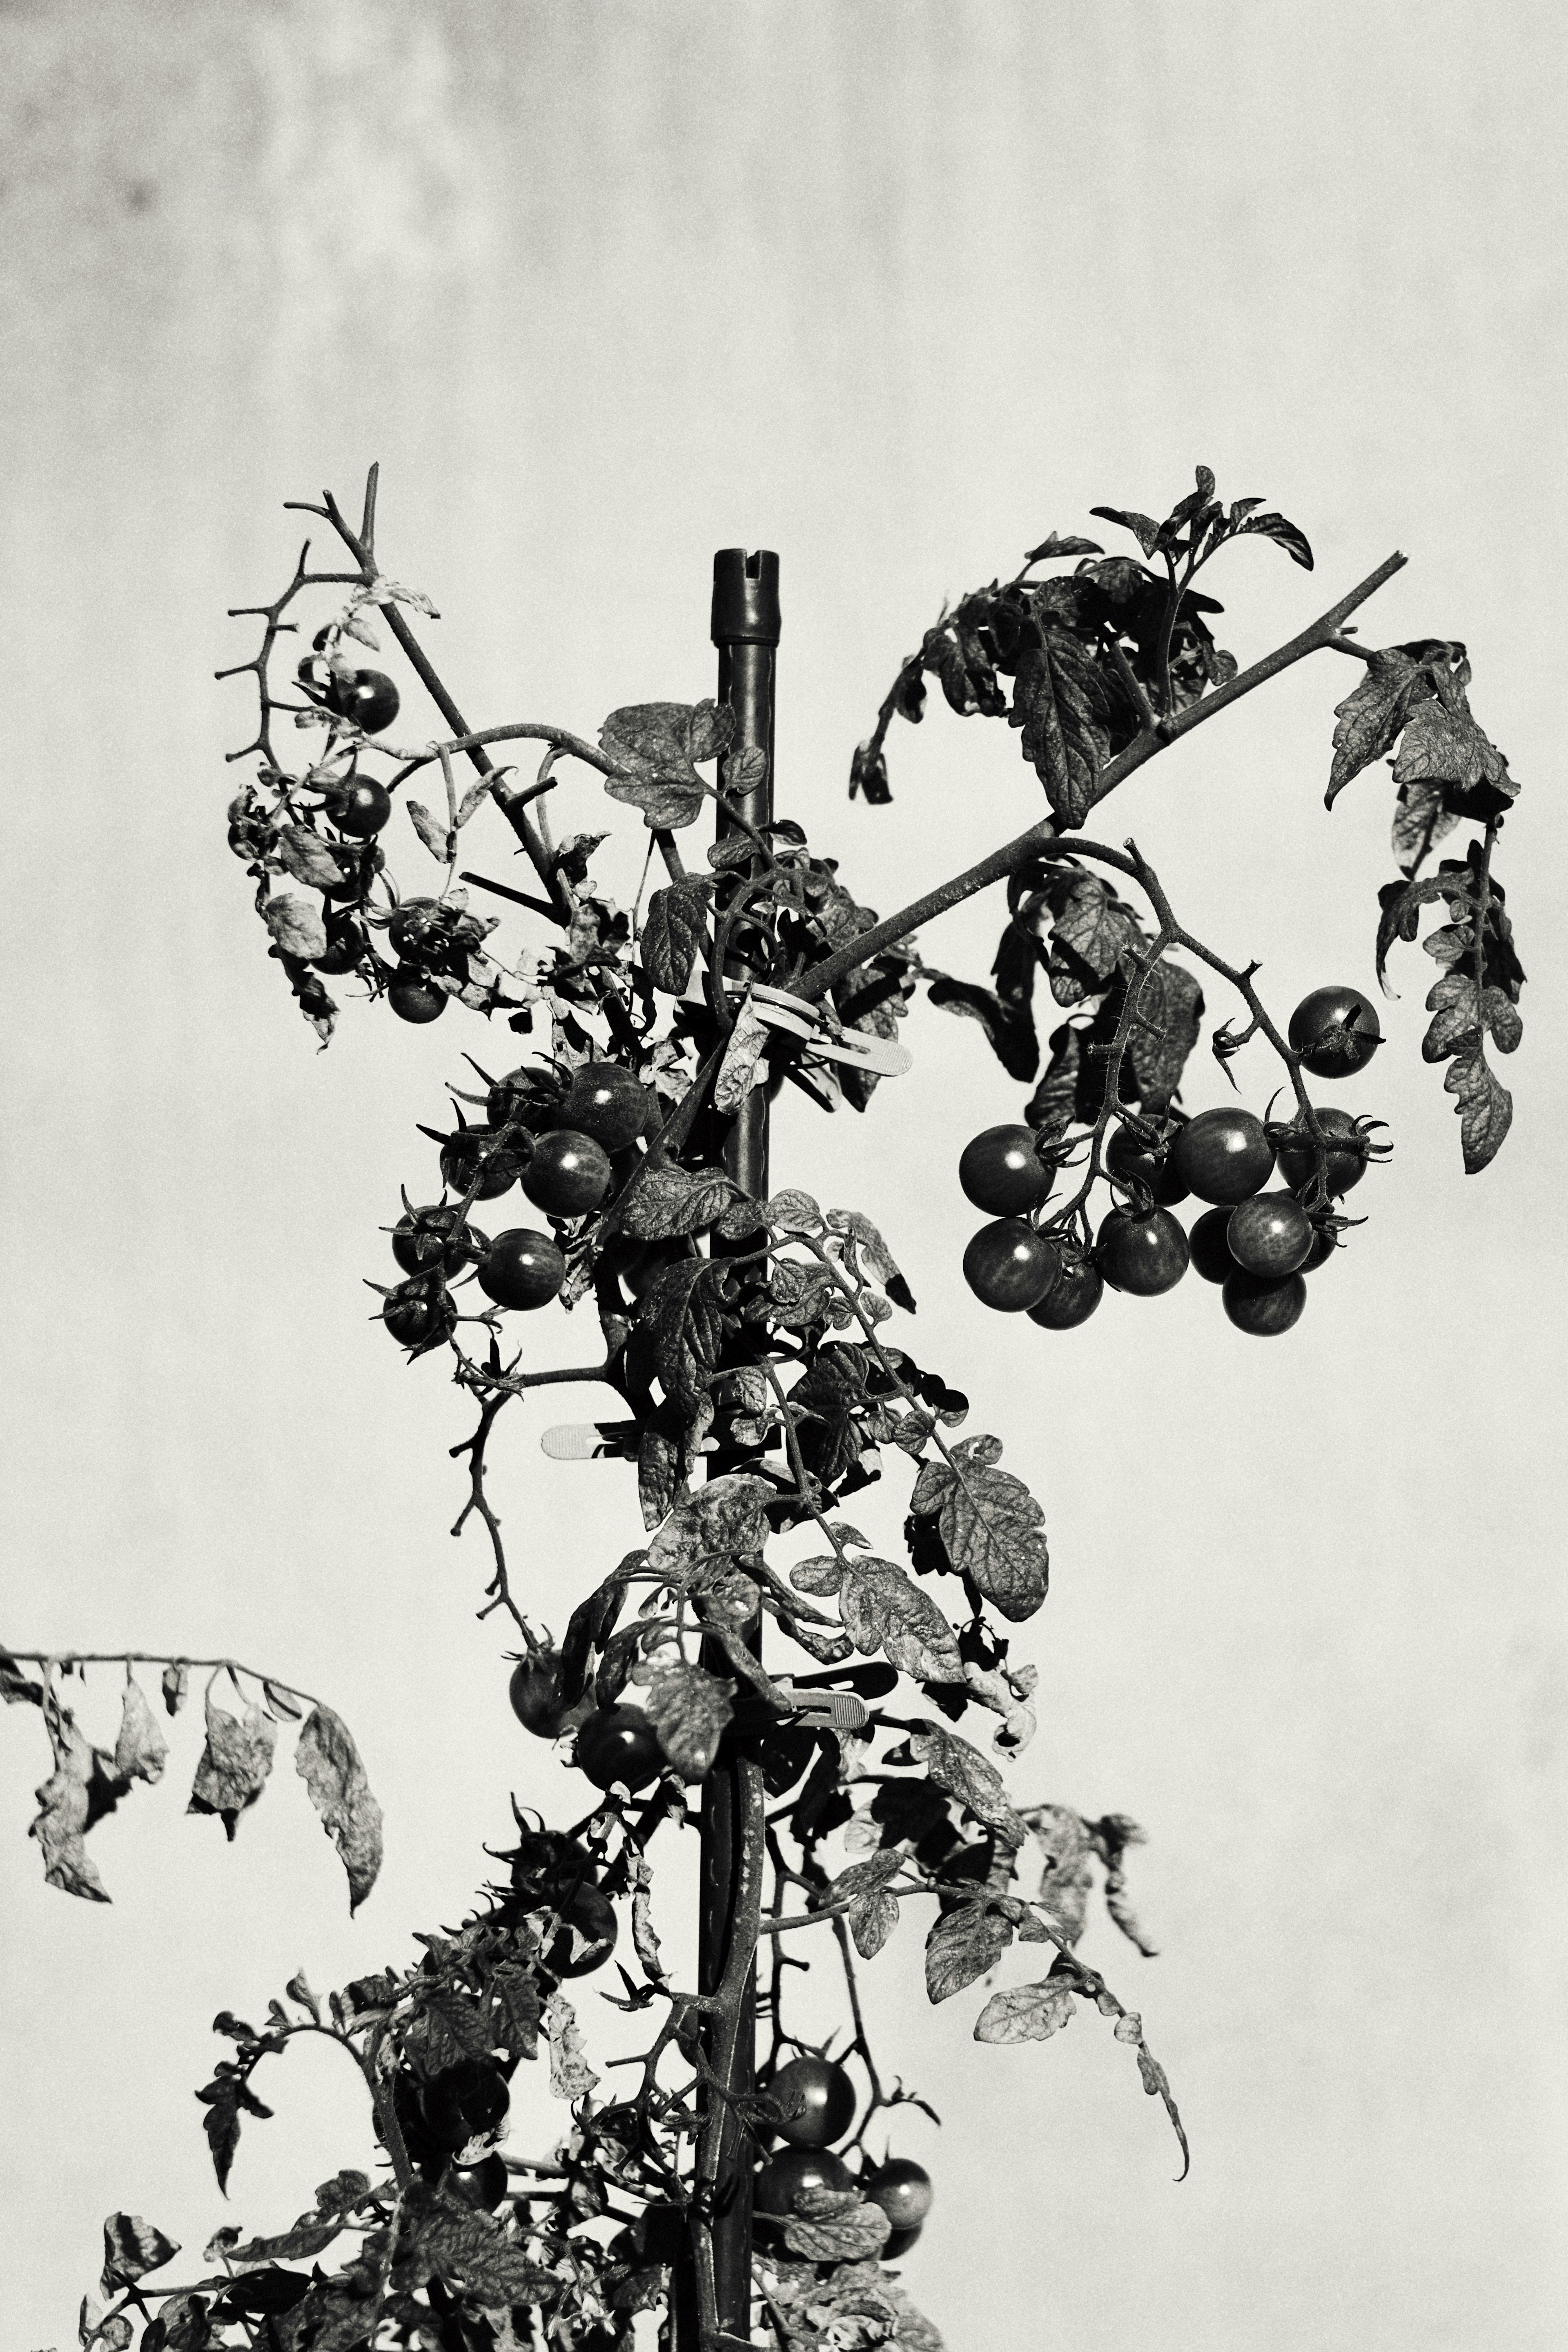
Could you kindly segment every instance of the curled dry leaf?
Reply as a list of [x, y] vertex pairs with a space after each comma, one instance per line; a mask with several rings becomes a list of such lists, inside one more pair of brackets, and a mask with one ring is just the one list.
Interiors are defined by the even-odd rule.
[[54, 1755], [55, 1770], [36, 1792], [40, 1810], [27, 1832], [38, 1841], [45, 1858], [47, 1883], [84, 1899], [110, 1901], [95, 1864], [85, 1852], [84, 1832], [89, 1821], [89, 1790], [96, 1760], [93, 1748], [68, 1711], [51, 1704], [46, 1717]]
[[550, 2091], [554, 2097], [572, 2102], [594, 2090], [600, 2079], [586, 2062], [583, 2037], [573, 2006], [557, 1991], [545, 2007], [543, 2021], [550, 2053]]
[[254, 1705], [247, 1705], [243, 1721], [216, 1706], [209, 1690], [205, 1711], [206, 1739], [195, 1779], [188, 1813], [218, 1815], [223, 1821], [226, 1835], [232, 1843], [240, 1815], [258, 1800], [271, 1769], [277, 1737], [277, 1724]]
[[306, 1781], [310, 1798], [339, 1853], [348, 1876], [353, 1913], [371, 1892], [380, 1870], [383, 1853], [382, 1810], [370, 1789], [356, 1746], [346, 1726], [331, 1709], [317, 1705], [305, 1722], [297, 1743], [296, 1769]]
[[168, 1750], [143, 1691], [129, 1672], [122, 1698], [122, 1715], [114, 1753], [113, 1773], [116, 1780], [127, 1783], [136, 1778], [153, 1784], [162, 1777]]

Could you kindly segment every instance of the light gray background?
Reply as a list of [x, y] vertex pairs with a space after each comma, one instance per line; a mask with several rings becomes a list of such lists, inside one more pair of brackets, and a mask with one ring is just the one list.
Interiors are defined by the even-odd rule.
[[[782, 551], [781, 796], [884, 911], [1030, 820], [1041, 803], [1006, 730], [950, 719], [894, 739], [896, 806], [848, 808], [847, 759], [899, 660], [945, 595], [1109, 499], [1162, 511], [1202, 457], [1229, 495], [1262, 492], [1308, 529], [1314, 580], [1255, 545], [1216, 580], [1243, 659], [1292, 631], [1397, 544], [1412, 563], [1363, 618], [1368, 636], [1463, 635], [1478, 706], [1526, 784], [1500, 858], [1533, 982], [1516, 1062], [1519, 1124], [1483, 1179], [1461, 1176], [1450, 1104], [1418, 1059], [1429, 973], [1413, 950], [1392, 1043], [1356, 1097], [1392, 1121], [1396, 1154], [1354, 1199], [1374, 1213], [1290, 1339], [1268, 1349], [1234, 1336], [1195, 1280], [1147, 1305], [1116, 1301], [1065, 1340], [986, 1317], [966, 1300], [956, 1262], [971, 1221], [952, 1175], [961, 1140], [1019, 1097], [975, 1034], [921, 1011], [914, 1069], [864, 1121], [782, 1118], [777, 1168], [888, 1231], [921, 1298], [921, 1359], [941, 1364], [1047, 1510], [1056, 1589], [1020, 1647], [1042, 1670], [1042, 1731], [1020, 1792], [1125, 1810], [1153, 1837], [1135, 1894], [1165, 1956], [1152, 1965], [1096, 1927], [1089, 1949], [1142, 2010], [1194, 2136], [1188, 2182], [1130, 2060], [1094, 2021], [1016, 2054], [967, 2039], [973, 2000], [931, 2013], [897, 1943], [869, 1974], [887, 2063], [946, 2120], [898, 2144], [931, 2163], [940, 2197], [909, 2284], [960, 2348], [1526, 2352], [1562, 2340], [1562, 1622], [1552, 1573], [1561, 1525], [1562, 958], [1556, 946], [1563, 511], [1561, 12], [1531, 5], [10, 5], [3, 10], [8, 1565], [5, 1631], [15, 1641], [228, 1652], [322, 1692], [355, 1727], [388, 1811], [381, 1888], [352, 1927], [303, 1791], [281, 1762], [227, 1849], [181, 1801], [199, 1734], [182, 1719], [169, 1785], [136, 1796], [94, 1842], [112, 1908], [71, 1904], [42, 1883], [25, 1830], [47, 1759], [32, 1711], [0, 1725], [0, 1870], [5, 1879], [4, 2346], [63, 2345], [121, 2205], [190, 2250], [222, 2219], [280, 2227], [370, 2139], [353, 2085], [302, 2047], [275, 2069], [223, 2209], [191, 2094], [219, 2005], [254, 2013], [300, 1962], [321, 1987], [410, 1953], [409, 1931], [459, 1916], [509, 1790], [565, 1803], [567, 1777], [511, 1724], [502, 1635], [473, 1622], [483, 1556], [447, 1537], [465, 1415], [433, 1367], [407, 1370], [364, 1317], [400, 1181], [466, 1046], [498, 1055], [455, 1015], [430, 1033], [351, 1010], [319, 1058], [261, 950], [221, 805], [246, 688], [209, 681], [252, 649], [223, 607], [271, 593], [298, 538], [279, 505], [384, 463], [383, 551], [447, 616], [431, 635], [468, 709], [593, 729], [612, 704], [705, 692], [709, 559], [719, 544]], [[1219, 948], [1263, 958], [1276, 1007], [1328, 977], [1370, 981], [1374, 888], [1391, 871], [1381, 772], [1320, 803], [1348, 664], [1323, 656], [1148, 771], [1108, 811]], [[500, 1450], [496, 1487], [531, 1594], [558, 1627], [588, 1579], [636, 1538], [627, 1474], [546, 1465], [531, 1405]], [[989, 898], [929, 935], [950, 967], [983, 974], [998, 927]], [[513, 2145], [538, 2151], [563, 2112], [529, 2084]], [[573, 1361], [589, 1335], [541, 1317], [538, 1346]], [[896, 1477], [855, 1515], [890, 1540]], [[112, 1670], [89, 1693], [95, 1722], [114, 1706]]]

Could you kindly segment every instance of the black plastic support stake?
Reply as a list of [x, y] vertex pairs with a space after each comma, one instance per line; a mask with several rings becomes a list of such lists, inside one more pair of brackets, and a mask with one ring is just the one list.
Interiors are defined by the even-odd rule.
[[[732, 750], [763, 751], [767, 766], [757, 781], [738, 793], [722, 787], [746, 825], [760, 829], [773, 817], [775, 662], [780, 630], [777, 555], [729, 548], [714, 555], [712, 634], [719, 656], [718, 700], [736, 713]], [[761, 1766], [741, 1746], [727, 1742], [704, 1784], [700, 1828], [699, 1985], [705, 1995], [720, 1988], [728, 1958], [744, 1857], [740, 1826], [745, 1817], [748, 1776], [757, 1776]], [[732, 2121], [726, 2121], [721, 2139], [712, 2230], [716, 2319], [721, 2333], [743, 2340], [749, 2336], [752, 2286], [752, 2158], [750, 2143]], [[767, 1095], [757, 1086], [721, 1134], [723, 1166], [747, 1194], [765, 1198], [769, 1190]], [[752, 2088], [754, 2067], [755, 1968], [740, 1993], [740, 2025], [723, 2086], [733, 2096]], [[677, 2337], [682, 2352], [698, 2342], [691, 2306], [694, 2282], [686, 2282], [686, 2294], [678, 2294]], [[721, 810], [717, 823], [720, 841], [744, 830]], [[707, 1660], [716, 1673], [732, 1672], [721, 1650]], [[710, 2064], [717, 2060], [717, 2032], [707, 2035]], [[735, 1466], [721, 1457], [716, 1469]], [[751, 1638], [760, 1654], [760, 1633]]]

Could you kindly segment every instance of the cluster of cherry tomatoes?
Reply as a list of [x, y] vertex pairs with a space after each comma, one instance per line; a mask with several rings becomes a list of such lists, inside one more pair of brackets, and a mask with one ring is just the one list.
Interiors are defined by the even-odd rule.
[[[599, 1210], [630, 1169], [626, 1156], [648, 1123], [654, 1100], [632, 1073], [616, 1063], [590, 1061], [574, 1072], [563, 1095], [527, 1105], [527, 1118], [543, 1130], [526, 1137], [515, 1128], [504, 1134], [519, 1103], [513, 1084], [503, 1078], [490, 1089], [488, 1127], [460, 1127], [444, 1140], [440, 1165], [444, 1186], [464, 1197], [497, 1199], [519, 1182], [526, 1197], [552, 1219], [567, 1223]], [[392, 1230], [392, 1252], [407, 1278], [386, 1295], [381, 1319], [400, 1344], [422, 1349], [439, 1343], [455, 1326], [458, 1312], [448, 1286], [468, 1271], [495, 1307], [529, 1312], [555, 1298], [566, 1276], [566, 1260], [553, 1234], [525, 1225], [510, 1228], [490, 1238], [445, 1202], [409, 1209]]]
[[[1040, 1158], [1034, 1132], [1026, 1126], [998, 1125], [972, 1139], [959, 1160], [959, 1180], [967, 1197], [994, 1219], [971, 1240], [963, 1261], [965, 1279], [982, 1302], [1003, 1312], [1022, 1311], [1044, 1328], [1064, 1330], [1082, 1323], [1100, 1305], [1106, 1285], [1138, 1297], [1169, 1291], [1192, 1265], [1203, 1278], [1221, 1286], [1225, 1311], [1236, 1328], [1257, 1336], [1276, 1336], [1293, 1327], [1306, 1306], [1306, 1276], [1329, 1260], [1338, 1243], [1322, 1193], [1336, 1202], [1362, 1178], [1372, 1151], [1363, 1124], [1338, 1108], [1315, 1111], [1327, 1143], [1324, 1186], [1318, 1189], [1319, 1152], [1300, 1111], [1288, 1126], [1270, 1129], [1245, 1108], [1220, 1108], [1188, 1118], [1173, 1114], [1152, 1136], [1118, 1126], [1106, 1150], [1107, 1172], [1127, 1194], [1101, 1221], [1091, 1252], [1075, 1252], [1031, 1221], [1051, 1194], [1058, 1171]], [[1301, 1066], [1320, 1078], [1344, 1079], [1366, 1065], [1381, 1041], [1374, 1008], [1353, 988], [1316, 990], [1299, 1005], [1289, 1025], [1289, 1044]], [[1188, 1231], [1171, 1212], [1191, 1195], [1210, 1205]], [[1282, 1188], [1264, 1190], [1278, 1172]]]
[[890, 2158], [856, 2173], [830, 2144], [846, 2137], [854, 2119], [856, 2097], [852, 2080], [843, 2066], [812, 2053], [789, 2060], [759, 2085], [782, 2115], [773, 2135], [785, 2145], [765, 2159], [755, 2178], [753, 2192], [755, 2212], [770, 2220], [787, 2220], [803, 2192], [815, 2189], [840, 2193], [853, 2189], [887, 2213], [892, 2230], [882, 2249], [883, 2259], [900, 2259], [918, 2240], [933, 2200], [930, 2175], [912, 2159]]

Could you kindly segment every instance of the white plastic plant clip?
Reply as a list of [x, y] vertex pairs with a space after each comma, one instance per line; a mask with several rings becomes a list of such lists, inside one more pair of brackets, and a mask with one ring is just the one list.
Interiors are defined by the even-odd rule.
[[804, 1721], [824, 1725], [836, 1730], [858, 1731], [870, 1720], [870, 1708], [856, 1692], [819, 1688], [803, 1689], [785, 1679], [775, 1678], [779, 1691], [790, 1700], [794, 1716]]
[[[607, 1458], [636, 1459], [638, 1449], [638, 1428], [635, 1420], [597, 1423], [555, 1424], [542, 1433], [540, 1444], [546, 1457], [558, 1461], [581, 1461]], [[717, 1441], [708, 1437], [699, 1444], [699, 1453], [716, 1451]]]
[[912, 1055], [894, 1040], [881, 1038], [842, 1024], [829, 1008], [797, 998], [784, 991], [761, 983], [753, 983], [750, 992], [752, 1011], [761, 1022], [806, 1040], [813, 1057], [834, 1060], [878, 1076], [901, 1076], [912, 1066]]

